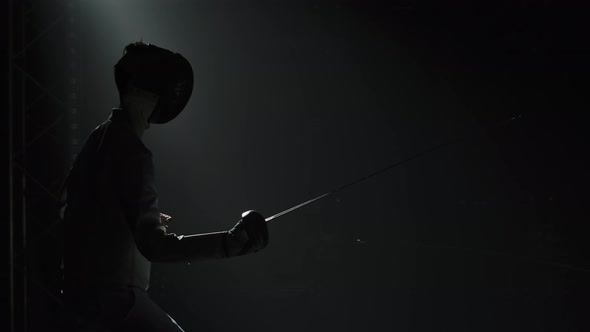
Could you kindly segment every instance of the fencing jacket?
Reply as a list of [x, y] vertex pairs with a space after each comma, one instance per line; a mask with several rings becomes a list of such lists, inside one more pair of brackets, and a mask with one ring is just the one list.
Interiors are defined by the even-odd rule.
[[154, 185], [154, 167], [151, 153], [132, 130], [130, 121], [124, 110], [114, 109], [110, 118], [92, 132], [79, 154], [65, 184], [66, 204], [64, 215], [65, 230], [64, 249], [64, 287], [88, 288], [108, 286], [130, 286], [148, 289], [151, 261], [173, 261], [204, 258], [219, 258], [227, 256], [224, 246], [226, 233], [220, 233], [216, 236], [202, 237], [185, 237], [166, 232], [165, 226], [160, 220], [157, 195]]

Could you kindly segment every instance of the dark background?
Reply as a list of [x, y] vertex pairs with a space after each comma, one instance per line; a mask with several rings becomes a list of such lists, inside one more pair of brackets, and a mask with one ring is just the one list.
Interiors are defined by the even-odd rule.
[[[590, 325], [588, 306], [590, 266], [587, 240], [590, 173], [586, 156], [588, 53], [586, 8], [574, 1], [490, 1], [473, 4], [457, 1], [100, 1], [80, 0], [80, 133], [84, 136], [106, 119], [118, 100], [111, 69], [127, 43], [141, 40], [182, 53], [192, 63], [196, 80], [192, 98], [184, 112], [171, 124], [150, 128], [144, 142], [154, 152], [161, 210], [173, 216], [171, 231], [184, 234], [230, 229], [244, 210], [255, 209], [268, 216], [441, 143], [457, 141], [338, 194], [270, 223], [270, 246], [256, 255], [217, 261], [154, 265], [150, 294], [186, 331], [301, 331], [405, 330], [409, 331], [586, 331]], [[51, 289], [58, 238], [54, 236], [28, 252], [34, 278]], [[39, 327], [52, 302], [32, 293], [31, 330]], [[28, 63], [59, 68], [61, 56], [52, 65], [43, 54], [32, 54]], [[44, 160], [29, 154], [29, 167], [33, 168]], [[35, 264], [49, 267], [34, 270]]]

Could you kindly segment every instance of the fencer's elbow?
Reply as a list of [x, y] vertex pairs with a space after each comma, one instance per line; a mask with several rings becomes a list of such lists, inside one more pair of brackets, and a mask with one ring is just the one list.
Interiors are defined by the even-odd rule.
[[138, 250], [141, 254], [143, 256], [149, 261], [151, 262], [155, 262], [159, 261], [159, 257], [158, 257], [156, 248], [155, 248], [154, 244], [144, 240], [138, 239], [136, 239], [136, 246]]
[[163, 260], [162, 254], [163, 238], [165, 234], [165, 230], [164, 232], [158, 229], [144, 230], [138, 230], [135, 235], [136, 246], [138, 250], [148, 261], [153, 262], [157, 262]]

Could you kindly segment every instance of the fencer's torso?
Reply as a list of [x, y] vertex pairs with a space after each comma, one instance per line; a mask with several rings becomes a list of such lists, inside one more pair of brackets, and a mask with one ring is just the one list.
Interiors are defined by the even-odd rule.
[[153, 166], [151, 153], [129, 127], [127, 115], [121, 110], [114, 109], [112, 116], [92, 132], [81, 150], [67, 181], [67, 205], [64, 218], [65, 222], [64, 279], [65, 287], [85, 288], [121, 286], [131, 286], [147, 289], [149, 283], [150, 263], [138, 250], [134, 239], [135, 224], [139, 218], [150, 218], [159, 223], [159, 214], [157, 206], [157, 196], [153, 184]]

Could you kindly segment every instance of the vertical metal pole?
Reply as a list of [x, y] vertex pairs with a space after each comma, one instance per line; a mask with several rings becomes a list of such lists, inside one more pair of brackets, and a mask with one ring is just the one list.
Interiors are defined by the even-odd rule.
[[[22, 332], [27, 332], [27, 328], [28, 291], [27, 286], [29, 261], [27, 249], [27, 235], [26, 198], [26, 179], [25, 172], [22, 172], [21, 177], [21, 188], [22, 212], [21, 216], [22, 226], [22, 240], [23, 260], [22, 264], [23, 268], [22, 282], [23, 310], [23, 328]], [[21, 135], [22, 163], [23, 169], [27, 170], [26, 135], [26, 114], [27, 110], [26, 93], [26, 84], [27, 80], [21, 79]], [[26, 10], [25, 6], [21, 6], [21, 18], [22, 22], [21, 39], [22, 46], [27, 45]], [[23, 58], [25, 62], [25, 68], [28, 68], [29, 64], [26, 57], [26, 49], [23, 53]]]
[[9, 291], [10, 297], [9, 301], [10, 311], [10, 332], [15, 332], [15, 325], [14, 276], [15, 278], [14, 267], [15, 260], [14, 253], [14, 194], [13, 171], [13, 155], [14, 151], [13, 142], [13, 114], [14, 110], [13, 97], [13, 56], [14, 52], [13, 47], [13, 36], [14, 32], [13, 25], [13, 0], [9, 0], [8, 5], [9, 36], [8, 37], [8, 78], [9, 82], [8, 87], [8, 157], [9, 166], [8, 164], [9, 206], [9, 253], [10, 257], [9, 278]]

